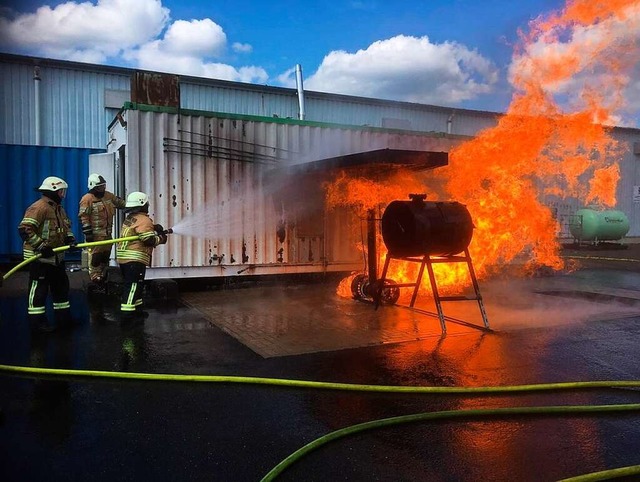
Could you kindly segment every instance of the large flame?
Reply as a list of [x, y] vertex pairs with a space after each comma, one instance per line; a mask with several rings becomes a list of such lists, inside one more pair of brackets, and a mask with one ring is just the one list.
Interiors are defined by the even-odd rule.
[[[430, 200], [454, 200], [465, 204], [471, 213], [476, 228], [470, 251], [478, 277], [485, 276], [494, 267], [515, 262], [525, 266], [545, 266], [558, 270], [564, 266], [559, 254], [558, 223], [545, 201], [550, 196], [578, 199], [584, 205], [615, 206], [616, 190], [620, 175], [617, 162], [622, 151], [610, 134], [610, 124], [622, 121], [624, 113], [624, 91], [630, 82], [630, 71], [638, 62], [637, 33], [640, 29], [640, 3], [636, 0], [610, 0], [603, 2], [588, 0], [568, 1], [564, 10], [531, 22], [529, 33], [520, 33], [521, 40], [514, 53], [510, 76], [515, 92], [506, 113], [498, 119], [495, 127], [486, 130], [450, 151], [449, 165], [426, 176], [406, 173], [380, 183], [341, 175], [327, 190], [328, 206], [347, 205], [357, 207], [362, 219], [366, 209], [381, 208], [394, 199], [406, 199], [410, 192], [426, 192]], [[437, 265], [438, 286], [467, 286], [469, 278], [466, 267], [458, 264]], [[416, 281], [415, 268], [401, 265], [387, 276], [401, 282]], [[342, 283], [338, 293], [348, 296], [347, 283]]]

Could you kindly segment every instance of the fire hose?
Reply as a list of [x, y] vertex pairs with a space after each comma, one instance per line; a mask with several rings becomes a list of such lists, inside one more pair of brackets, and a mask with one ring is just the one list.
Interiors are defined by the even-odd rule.
[[[74, 247], [77, 248], [87, 248], [118, 243], [119, 242], [131, 241], [141, 239], [138, 235], [98, 241], [80, 243], [73, 245], [67, 245], [53, 248], [54, 253], [64, 252]], [[27, 258], [3, 275], [2, 280], [6, 280], [16, 272], [34, 261], [42, 257], [41, 253], [29, 258]], [[163, 231], [161, 234], [168, 235], [173, 233], [173, 229], [170, 228]]]
[[[368, 385], [254, 377], [202, 375], [163, 374], [63, 369], [0, 365], [0, 373], [21, 377], [49, 377], [121, 379], [153, 381], [232, 383], [368, 392], [399, 393], [457, 394], [470, 395], [508, 393], [519, 393], [609, 388], [626, 389], [636, 389], [640, 387], [640, 380], [568, 382], [503, 386], [461, 387], [409, 386]], [[263, 477], [262, 481], [272, 481], [287, 468], [315, 449], [323, 445], [347, 436], [370, 430], [403, 424], [430, 421], [460, 419], [481, 419], [485, 417], [510, 418], [520, 416], [541, 416], [588, 415], [596, 413], [612, 413], [640, 411], [640, 404], [612, 404], [599, 405], [533, 406], [427, 412], [375, 420], [350, 426], [327, 434], [312, 441], [284, 459]], [[634, 465], [573, 477], [564, 481], [579, 482], [605, 480], [616, 477], [640, 474], [640, 465]]]

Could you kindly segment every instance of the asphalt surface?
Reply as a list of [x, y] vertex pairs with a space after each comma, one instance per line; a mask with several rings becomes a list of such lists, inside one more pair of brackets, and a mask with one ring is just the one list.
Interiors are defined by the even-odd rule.
[[[547, 311], [531, 324], [509, 326], [507, 315], [492, 331], [474, 330], [410, 341], [288, 356], [263, 357], [227, 333], [198, 310], [178, 300], [146, 299], [151, 316], [142, 323], [124, 324], [109, 319], [118, 306], [114, 296], [87, 296], [85, 272], [72, 272], [72, 308], [78, 327], [44, 336], [32, 331], [26, 322], [26, 273], [17, 273], [0, 288], [0, 364], [125, 372], [247, 376], [379, 385], [467, 387], [601, 380], [640, 380], [640, 249], [634, 244], [627, 249], [566, 250], [564, 254], [573, 258], [572, 270], [530, 279], [502, 279], [499, 286], [527, 283], [552, 286], [543, 297], [563, 301], [564, 312], [617, 303], [622, 310], [595, 310], [591, 316], [556, 323]], [[21, 377], [0, 373], [0, 474], [5, 481], [95, 481], [173, 480], [258, 481], [287, 456], [319, 437], [342, 428], [372, 420], [433, 411], [532, 406], [640, 403], [640, 392], [630, 389], [568, 390], [560, 392], [498, 395], [387, 394], [250, 385], [246, 384]], [[297, 461], [276, 479], [286, 481], [354, 480], [403, 481], [550, 481], [607, 469], [640, 464], [640, 412], [613, 414], [493, 417], [404, 424], [359, 433], [326, 444]], [[219, 300], [221, 291], [230, 293], [228, 304], [265, 296], [260, 285], [208, 287]], [[488, 286], [484, 297], [490, 317], [498, 308], [526, 302], [508, 289], [495, 290]], [[280, 285], [282, 292], [307, 293], [332, 291], [337, 279], [326, 278]], [[293, 316], [309, 316], [295, 304]], [[197, 288], [184, 285], [183, 292]]]

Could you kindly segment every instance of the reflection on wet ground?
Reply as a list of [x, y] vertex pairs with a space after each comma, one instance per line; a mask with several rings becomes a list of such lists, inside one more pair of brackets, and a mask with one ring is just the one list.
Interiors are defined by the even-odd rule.
[[[442, 333], [435, 305], [428, 292], [421, 292], [413, 309], [409, 308], [412, 289], [402, 292], [398, 305], [374, 308], [373, 304], [336, 296], [334, 284], [308, 286], [264, 287], [247, 290], [182, 293], [182, 301], [200, 312], [215, 325], [263, 357], [284, 356], [420, 340], [432, 337], [440, 337]], [[592, 320], [640, 315], [640, 291], [617, 288], [611, 273], [601, 274], [592, 273], [585, 277], [561, 276], [527, 279], [498, 279], [482, 282], [481, 289], [490, 327], [494, 331], [510, 331], [522, 329], [564, 325]], [[485, 328], [477, 301], [468, 300], [461, 302], [443, 302], [442, 306], [446, 319], [447, 334], [451, 336], [466, 334]], [[603, 276], [606, 282], [599, 281], [599, 276]]]
[[[150, 316], [144, 323], [124, 324], [111, 320], [118, 301], [108, 297], [86, 297], [83, 273], [72, 273], [72, 304], [78, 327], [49, 335], [34, 334], [25, 323], [26, 297], [20, 277], [0, 289], [0, 363], [30, 366], [153, 373], [236, 375], [383, 385], [484, 386], [584, 380], [640, 380], [640, 305], [630, 300], [639, 299], [640, 275], [630, 271], [586, 270], [544, 278], [491, 280], [480, 283], [492, 331], [483, 330], [478, 306], [472, 301], [443, 304], [449, 333], [442, 338], [438, 319], [422, 311], [436, 312], [428, 295], [418, 296], [418, 311], [396, 306], [379, 307], [335, 296], [335, 282], [184, 292], [179, 300], [150, 304]], [[491, 407], [640, 402], [640, 394], [633, 389], [483, 396], [377, 394], [243, 385], [0, 377], [0, 467], [4, 467], [8, 480], [259, 480], [278, 462], [312, 440], [331, 431], [370, 420], [420, 412]], [[497, 419], [415, 424], [363, 433], [331, 444], [309, 455], [282, 475], [281, 480], [382, 480], [405, 481], [442, 480], [551, 480], [640, 462], [640, 417], [632, 413], [625, 415]]]

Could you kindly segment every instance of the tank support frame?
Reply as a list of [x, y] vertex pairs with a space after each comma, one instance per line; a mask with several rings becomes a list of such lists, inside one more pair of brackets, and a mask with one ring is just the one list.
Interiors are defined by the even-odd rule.
[[[437, 316], [440, 322], [442, 333], [446, 334], [447, 330], [445, 321], [446, 319], [442, 306], [442, 302], [466, 301], [477, 301], [485, 329], [489, 329], [489, 323], [483, 302], [471, 257], [466, 247], [463, 254], [448, 256], [435, 256], [425, 255], [421, 257], [397, 257], [387, 253], [381, 277], [381, 279], [385, 279], [391, 259], [394, 259], [411, 262], [417, 262], [421, 263], [418, 274], [417, 280], [413, 283], [398, 283], [394, 286], [398, 288], [409, 287], [414, 288], [409, 307], [413, 309], [416, 301], [419, 290], [426, 266], [437, 311]], [[466, 262], [474, 290], [475, 296], [440, 296], [433, 268], [433, 264], [440, 263], [457, 263], [459, 262]], [[382, 294], [383, 285], [380, 285], [374, 297], [375, 309], [379, 306]]]

